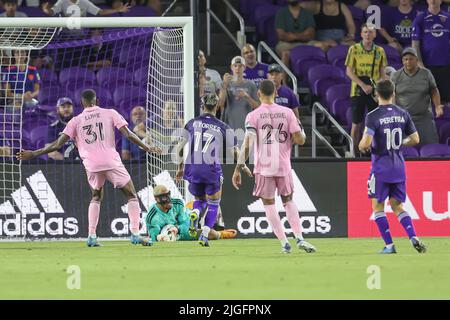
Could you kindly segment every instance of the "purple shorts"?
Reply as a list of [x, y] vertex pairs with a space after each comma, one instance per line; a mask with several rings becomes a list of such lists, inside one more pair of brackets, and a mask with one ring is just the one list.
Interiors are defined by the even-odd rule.
[[406, 199], [406, 185], [405, 181], [397, 183], [390, 183], [377, 180], [374, 174], [370, 174], [368, 181], [368, 194], [369, 198], [375, 198], [380, 203], [384, 202], [388, 197], [391, 198], [391, 197], [403, 203]]
[[223, 177], [219, 177], [221, 178], [215, 183], [189, 183], [188, 189], [191, 194], [196, 197], [201, 197], [205, 195], [213, 195], [219, 191], [221, 190], [223, 179]]

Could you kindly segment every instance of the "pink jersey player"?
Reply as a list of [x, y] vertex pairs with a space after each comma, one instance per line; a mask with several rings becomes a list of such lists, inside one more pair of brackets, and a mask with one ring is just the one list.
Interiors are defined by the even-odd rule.
[[87, 242], [88, 247], [100, 246], [97, 240], [96, 232], [100, 211], [100, 206], [102, 199], [102, 190], [106, 180], [110, 181], [116, 188], [120, 188], [128, 199], [128, 212], [130, 221], [131, 239], [132, 244], [152, 245], [151, 240], [139, 236], [140, 207], [134, 186], [130, 176], [123, 164], [119, 155], [115, 148], [115, 137], [114, 130], [118, 129], [127, 139], [136, 144], [146, 151], [160, 153], [160, 149], [150, 147], [145, 144], [132, 132], [128, 128], [128, 124], [118, 112], [112, 109], [103, 109], [96, 105], [96, 94], [93, 90], [89, 89], [82, 92], [82, 102], [84, 109], [81, 114], [71, 119], [58, 139], [44, 148], [35, 151], [23, 150], [17, 154], [18, 160], [27, 160], [59, 149], [70, 139], [75, 141], [86, 170], [88, 181], [92, 191], [92, 197], [89, 207], [89, 236]]
[[280, 220], [275, 204], [275, 195], [276, 189], [281, 197], [287, 218], [296, 238], [298, 247], [308, 252], [315, 252], [315, 247], [303, 240], [297, 206], [292, 199], [294, 189], [290, 157], [293, 144], [303, 145], [306, 137], [299, 121], [291, 109], [278, 105], [274, 103], [276, 92], [274, 83], [269, 80], [265, 80], [260, 83], [258, 95], [262, 104], [247, 115], [245, 123], [246, 133], [238, 162], [232, 178], [233, 184], [238, 190], [241, 183], [240, 169], [244, 167], [251, 146], [255, 145], [254, 156], [254, 165], [255, 185], [253, 194], [261, 199], [264, 205], [267, 218], [275, 234], [282, 244], [282, 252], [289, 253], [291, 249]]

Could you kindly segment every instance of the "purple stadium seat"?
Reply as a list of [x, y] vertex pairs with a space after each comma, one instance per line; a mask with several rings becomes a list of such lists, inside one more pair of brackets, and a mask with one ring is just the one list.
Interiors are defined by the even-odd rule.
[[257, 7], [254, 11], [253, 18], [255, 23], [256, 29], [258, 36], [263, 38], [265, 35], [265, 26], [267, 21], [272, 17], [274, 17], [277, 12], [281, 7], [276, 5], [270, 4], [265, 4]]
[[116, 59], [118, 59], [118, 63], [120, 67], [125, 67], [129, 69], [137, 69], [143, 67], [144, 65], [148, 65], [148, 62], [150, 58], [150, 50], [142, 50], [142, 46], [136, 45], [132, 45], [130, 46], [124, 46], [116, 55]]
[[48, 69], [39, 69], [38, 72], [40, 76], [41, 80], [41, 83], [53, 83], [58, 82], [58, 77], [57, 73], [52, 70]]
[[149, 78], [148, 72], [149, 70], [147, 66], [144, 67], [135, 71], [135, 72], [133, 76], [133, 84], [136, 86], [146, 86], [148, 81], [148, 76]]
[[361, 26], [365, 21], [365, 12], [361, 9], [355, 7], [351, 5], [347, 5], [348, 8], [352, 15], [355, 25], [356, 28], [355, 39], [357, 41], [361, 40], [360, 32]]
[[54, 86], [56, 87], [47, 88], [49, 87], [44, 87], [39, 90], [38, 99], [39, 103], [43, 105], [54, 105], [56, 106], [57, 101], [59, 98], [69, 96], [67, 97], [72, 97], [72, 93], [70, 92], [65, 88], [63, 88], [59, 86]]
[[116, 89], [113, 94], [113, 98], [115, 105], [119, 106], [121, 102], [128, 100], [139, 99], [145, 99], [147, 98], [147, 94], [146, 90], [140, 87], [130, 86], [123, 86], [116, 88]]
[[401, 58], [398, 51], [394, 48], [386, 44], [381, 44], [383, 45], [380, 45], [385, 51], [388, 63], [388, 65], [392, 65], [393, 64], [397, 65], [402, 63], [401, 60]]
[[30, 132], [30, 138], [31, 142], [35, 143], [38, 139], [43, 138], [47, 139], [47, 135], [48, 125], [41, 125], [43, 126], [38, 126], [33, 128]]
[[348, 45], [339, 45], [332, 47], [327, 51], [326, 56], [329, 63], [332, 64], [335, 60], [343, 58], [345, 59], [346, 58], [349, 47]]
[[79, 67], [68, 67], [70, 68], [65, 68], [60, 71], [59, 80], [61, 86], [67, 88], [67, 90], [73, 90], [81, 87], [85, 85], [93, 85], [96, 80], [95, 73], [87, 68]]
[[18, 8], [17, 7], [17, 11], [23, 12], [23, 13], [27, 14], [28, 17], [49, 17], [38, 7], [32, 7], [22, 6]]
[[133, 82], [133, 74], [125, 68], [115, 67], [105, 67], [100, 69], [97, 73], [97, 83], [101, 86], [110, 90], [117, 87], [125, 85], [131, 85]]
[[342, 83], [345, 81], [345, 77], [342, 71], [337, 67], [327, 64], [321, 64], [310, 68], [308, 71], [307, 78], [313, 93], [317, 96], [325, 95], [325, 92], [330, 85]]
[[[345, 97], [347, 98], [339, 98], [333, 101], [331, 105], [331, 109], [330, 110], [335, 119], [344, 126], [346, 126], [350, 123], [348, 123], [347, 114], [347, 110], [350, 109], [350, 101], [349, 97]], [[351, 122], [351, 117], [350, 120]]]
[[347, 45], [339, 45], [329, 49], [327, 52], [327, 59], [329, 63], [340, 68], [341, 70], [345, 71], [345, 61], [347, 54], [349, 46]]
[[346, 83], [342, 84], [338, 84], [330, 87], [326, 90], [325, 99], [329, 108], [330, 108], [335, 100], [344, 98], [348, 98], [350, 95], [350, 91], [351, 85]]
[[450, 122], [448, 122], [439, 127], [439, 131], [440, 143], [443, 144], [449, 145], [450, 143]]
[[[114, 105], [111, 92], [107, 89], [102, 87], [96, 86], [93, 86], [88, 89], [92, 89], [96, 92], [99, 105], [104, 108], [113, 107]], [[81, 88], [76, 91], [74, 95], [75, 98], [74, 102], [77, 107], [82, 107], [81, 102], [81, 95], [83, 90], [87, 89], [89, 88]]]
[[401, 149], [402, 153], [405, 159], [406, 158], [418, 158], [419, 156], [419, 151], [414, 147], [406, 147], [402, 146]]
[[278, 42], [278, 35], [275, 28], [275, 17], [273, 16], [266, 21], [265, 26], [264, 35], [265, 41], [271, 48], [275, 48], [275, 47]]
[[423, 145], [420, 149], [420, 156], [423, 157], [450, 157], [450, 146], [442, 144], [426, 144], [428, 145]]
[[326, 64], [327, 62], [325, 54], [322, 49], [313, 46], [303, 45], [295, 48], [290, 51], [290, 58], [291, 68], [297, 76], [301, 76], [303, 79], [307, 79], [308, 70], [312, 67], [316, 65], [322, 64]]
[[157, 16], [156, 12], [151, 8], [147, 6], [134, 6], [127, 12], [123, 14], [123, 16], [130, 17], [150, 17]]

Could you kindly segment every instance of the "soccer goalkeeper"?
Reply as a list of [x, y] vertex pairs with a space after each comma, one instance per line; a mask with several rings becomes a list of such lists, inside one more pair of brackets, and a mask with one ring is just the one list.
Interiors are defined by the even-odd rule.
[[[163, 185], [159, 185], [154, 188], [153, 194], [156, 201], [150, 208], [146, 220], [146, 224], [149, 236], [155, 241], [182, 241], [197, 240], [201, 230], [197, 230], [194, 224], [199, 215], [197, 210], [192, 210], [185, 208], [182, 199], [170, 198], [170, 191]], [[229, 228], [219, 232], [211, 229], [208, 236], [209, 240], [232, 238], [236, 236], [237, 231]]]

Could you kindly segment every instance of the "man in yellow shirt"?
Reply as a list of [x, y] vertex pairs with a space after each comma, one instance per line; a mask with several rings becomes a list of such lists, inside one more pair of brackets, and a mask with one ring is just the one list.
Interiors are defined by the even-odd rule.
[[366, 106], [369, 112], [377, 108], [377, 103], [374, 98], [374, 86], [376, 81], [386, 78], [384, 70], [387, 64], [387, 59], [383, 48], [375, 44], [374, 40], [376, 36], [376, 30], [374, 25], [368, 24], [363, 24], [361, 28], [361, 35], [362, 41], [350, 47], [345, 62], [347, 75], [352, 81], [350, 97], [352, 113], [352, 121], [351, 136], [353, 140], [355, 153], [359, 152], [358, 145], [361, 138], [362, 120], [363, 122]]

